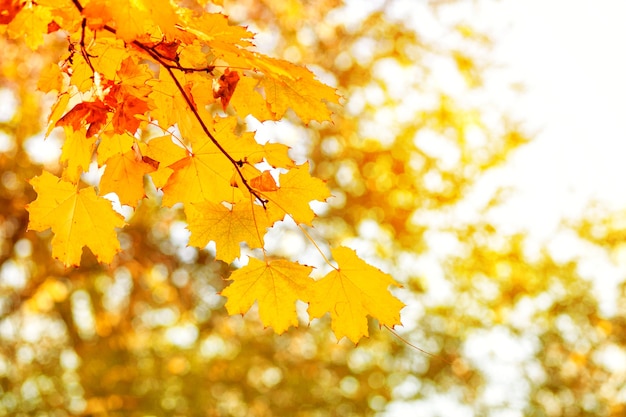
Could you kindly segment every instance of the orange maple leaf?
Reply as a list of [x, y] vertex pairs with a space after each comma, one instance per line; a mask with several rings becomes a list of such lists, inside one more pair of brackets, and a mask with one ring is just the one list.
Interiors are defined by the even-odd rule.
[[18, 12], [22, 9], [24, 5], [21, 1], [15, 0], [0, 0], [0, 24], [7, 24], [11, 22]]
[[106, 124], [109, 109], [106, 104], [99, 100], [92, 102], [81, 102], [75, 106], [60, 119], [56, 122], [56, 126], [72, 126], [73, 130], [78, 130], [83, 126], [90, 125], [87, 130], [86, 137], [90, 137], [98, 133], [104, 124]]
[[259, 315], [263, 325], [273, 327], [276, 333], [281, 334], [291, 326], [298, 326], [298, 321], [295, 304], [298, 299], [306, 300], [311, 285], [315, 282], [308, 276], [313, 268], [284, 260], [277, 260], [261, 261], [254, 258], [250, 258], [249, 264], [233, 273], [229, 279], [233, 281], [221, 294], [228, 298], [225, 306], [229, 314], [245, 314], [254, 303], [258, 301]]
[[311, 295], [308, 311], [312, 319], [320, 317], [329, 311], [331, 318], [333, 331], [338, 339], [346, 336], [356, 344], [362, 336], [368, 336], [367, 315], [378, 319], [380, 325], [393, 326], [400, 324], [400, 310], [404, 307], [403, 303], [393, 296], [388, 289], [389, 285], [400, 286], [392, 277], [376, 268], [369, 265], [359, 258], [353, 250], [345, 247], [339, 247], [331, 251], [333, 256], [339, 267], [314, 284]]
[[263, 247], [263, 237], [267, 228], [272, 225], [268, 219], [267, 214], [261, 206], [243, 200], [229, 208], [223, 205], [209, 202], [192, 203], [184, 207], [187, 218], [188, 228], [192, 233], [188, 244], [202, 248], [212, 241], [216, 242], [216, 258], [229, 263], [240, 256], [240, 243], [245, 242], [251, 248], [258, 248]]
[[119, 69], [116, 70], [116, 77], [121, 81], [116, 81], [117, 85], [124, 89], [126, 93], [142, 98], [143, 98], [152, 92], [152, 88], [146, 83], [154, 77], [148, 66], [144, 64], [138, 64], [135, 58], [128, 56], [121, 63]]
[[129, 94], [118, 95], [115, 102], [107, 102], [115, 111], [112, 120], [112, 124], [116, 133], [123, 133], [127, 131], [133, 134], [138, 130], [141, 120], [136, 116], [143, 116], [149, 109], [149, 105], [145, 100]]
[[275, 191], [279, 189], [270, 171], [263, 171], [261, 175], [258, 176], [251, 179], [249, 183], [252, 188], [259, 191]]
[[50, 228], [54, 234], [52, 241], [52, 255], [62, 261], [66, 266], [79, 265], [83, 247], [88, 246], [100, 262], [110, 263], [116, 253], [120, 251], [120, 245], [114, 228], [123, 227], [125, 223], [122, 216], [114, 211], [110, 201], [96, 195], [94, 187], [85, 188], [78, 190], [76, 185], [58, 178], [52, 174], [44, 171], [41, 176], [35, 177], [30, 181], [38, 195], [36, 200], [26, 207], [30, 214], [28, 230], [42, 231]]
[[82, 13], [82, 15], [86, 20], [87, 27], [93, 30], [101, 30], [112, 19], [111, 14], [111, 8], [103, 1], [91, 1], [84, 6]]
[[217, 91], [214, 91], [214, 98], [220, 98], [224, 112], [229, 103], [237, 85], [240, 79], [239, 74], [235, 71], [231, 71], [227, 68], [222, 76], [218, 79], [219, 87]]
[[147, 65], [138, 65], [132, 57], [128, 57], [121, 62], [121, 68], [115, 72], [120, 81], [111, 85], [105, 98], [105, 102], [110, 108], [115, 110], [112, 120], [116, 133], [122, 133], [126, 131], [133, 133], [137, 130], [141, 122], [137, 116], [142, 116], [151, 109], [148, 96], [153, 89], [145, 83], [152, 78]]

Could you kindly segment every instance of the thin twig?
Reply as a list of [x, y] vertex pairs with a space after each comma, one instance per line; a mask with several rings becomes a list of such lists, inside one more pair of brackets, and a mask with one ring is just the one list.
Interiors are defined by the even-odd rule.
[[86, 18], [83, 18], [81, 25], [81, 35], [80, 44], [81, 54], [91, 70], [94, 76], [96, 72], [92, 64], [90, 59], [91, 55], [88, 54], [85, 45], [85, 36], [86, 22]]

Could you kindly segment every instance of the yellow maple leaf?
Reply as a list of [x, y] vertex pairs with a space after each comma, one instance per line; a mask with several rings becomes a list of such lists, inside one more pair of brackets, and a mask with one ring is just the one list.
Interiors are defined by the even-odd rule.
[[45, 136], [47, 137], [56, 126], [56, 123], [61, 119], [64, 114], [68, 104], [70, 100], [70, 94], [64, 93], [59, 93], [57, 100], [52, 106], [51, 111], [47, 121], [48, 125]]
[[187, 22], [187, 26], [185, 30], [195, 35], [201, 40], [207, 43], [213, 48], [221, 44], [243, 46], [241, 47], [254, 46], [248, 39], [255, 37], [253, 33], [248, 31], [245, 27], [233, 25], [229, 25], [227, 16], [217, 13], [204, 13], [198, 16], [189, 12], [184, 18]]
[[267, 102], [258, 89], [259, 80], [249, 76], [243, 75], [240, 79], [230, 101], [230, 103], [236, 111], [239, 117], [244, 118], [250, 114], [259, 121], [276, 120], [275, 114], [271, 111]]
[[400, 324], [400, 310], [404, 307], [403, 303], [393, 296], [388, 289], [389, 285], [400, 286], [392, 277], [360, 259], [353, 250], [345, 247], [339, 247], [331, 251], [334, 258], [338, 265], [337, 269], [331, 272], [314, 284], [309, 302], [308, 312], [312, 319], [320, 317], [329, 311], [331, 318], [333, 331], [338, 339], [346, 336], [356, 344], [362, 336], [368, 336], [367, 315], [376, 318], [380, 324], [392, 327]]
[[293, 161], [288, 154], [289, 147], [283, 144], [277, 143], [267, 143], [263, 145], [264, 157], [267, 162], [274, 168], [293, 168], [295, 165]]
[[206, 200], [215, 202], [228, 201], [238, 201], [241, 197], [241, 193], [238, 189], [231, 186], [231, 180], [234, 165], [222, 154], [210, 148], [215, 146], [208, 143], [206, 148], [202, 146], [198, 153], [193, 153], [169, 166], [175, 171], [168, 179], [166, 184], [162, 189], [164, 193], [163, 200], [163, 205], [170, 207], [179, 202], [187, 203]]
[[309, 204], [313, 200], [323, 201], [331, 196], [330, 191], [322, 180], [312, 177], [309, 173], [309, 162], [293, 168], [285, 174], [281, 174], [279, 178], [280, 187], [275, 191], [262, 192], [262, 195], [269, 200], [267, 208], [271, 218], [275, 220], [282, 220], [287, 213], [298, 223], [311, 225], [315, 215]]
[[93, 30], [100, 30], [112, 20], [110, 8], [104, 0], [93, 0], [83, 6], [82, 15], [86, 20], [86, 26]]
[[229, 263], [240, 256], [240, 243], [245, 242], [251, 248], [258, 248], [263, 247], [263, 238], [267, 229], [271, 224], [267, 217], [267, 213], [262, 207], [244, 199], [228, 208], [222, 204], [207, 202], [192, 203], [184, 207], [187, 218], [188, 228], [192, 233], [188, 244], [202, 248], [212, 241], [216, 242], [216, 258]]
[[308, 276], [313, 268], [284, 260], [277, 260], [261, 261], [254, 258], [250, 258], [249, 264], [233, 273], [229, 279], [233, 281], [221, 294], [228, 298], [225, 306], [230, 315], [245, 314], [257, 300], [260, 319], [264, 325], [273, 327], [276, 333], [281, 334], [291, 326], [298, 327], [298, 321], [295, 304], [298, 299], [305, 301], [310, 288], [314, 281]]
[[245, 132], [239, 135], [234, 133], [237, 128], [237, 117], [228, 117], [226, 118], [219, 118], [214, 121], [214, 136], [217, 138], [221, 145], [234, 160], [254, 164], [262, 161], [265, 154], [265, 147], [255, 141], [253, 132]]
[[99, 166], [104, 165], [108, 159], [118, 154], [123, 154], [131, 149], [135, 140], [133, 136], [127, 133], [117, 134], [111, 131], [105, 131], [99, 135], [99, 142], [97, 150], [97, 161]]
[[44, 171], [41, 176], [35, 177], [30, 181], [38, 195], [36, 200], [29, 204], [27, 209], [30, 213], [28, 230], [43, 231], [50, 228], [54, 234], [52, 241], [52, 255], [62, 261], [66, 266], [79, 265], [83, 247], [87, 246], [92, 251], [99, 261], [107, 263], [111, 262], [115, 254], [120, 251], [120, 246], [115, 229], [124, 226], [125, 222], [122, 216], [114, 211], [110, 201], [97, 196], [93, 187], [89, 187], [78, 190], [76, 185], [62, 180], [50, 173]]
[[297, 114], [304, 123], [308, 124], [312, 119], [320, 122], [330, 120], [332, 113], [329, 109], [327, 103], [339, 103], [339, 97], [334, 88], [328, 86], [317, 80], [312, 72], [305, 68], [288, 62], [265, 57], [263, 61], [256, 61], [263, 63], [262, 67], [269, 67], [260, 83], [264, 90], [266, 99], [277, 120], [283, 117], [286, 111], [290, 108]]
[[86, 92], [91, 90], [94, 86], [94, 74], [89, 65], [82, 55], [83, 54], [74, 54], [73, 59], [72, 71], [70, 77], [70, 85], [74, 86], [81, 92]]
[[[164, 130], [176, 124], [183, 135], [190, 135], [197, 123], [188, 105], [177, 86], [166, 71], [160, 71], [158, 79], [153, 79], [147, 82], [151, 89], [149, 97], [154, 103], [154, 107], [151, 111], [151, 118], [157, 120], [159, 124]], [[178, 75], [181, 85], [187, 85], [187, 78], [185, 74]]]
[[167, 135], [151, 139], [148, 143], [146, 148], [145, 155], [159, 162], [159, 166], [158, 169], [150, 174], [156, 188], [161, 188], [165, 186], [169, 177], [175, 171], [168, 166], [182, 159], [187, 155], [187, 151], [182, 147], [173, 142], [171, 136]]
[[[88, 51], [90, 55], [90, 61], [96, 71], [102, 75], [105, 79], [112, 80], [114, 79], [123, 61], [126, 60], [129, 54], [122, 41], [113, 37], [108, 37], [107, 32], [101, 32], [98, 36], [98, 42], [93, 44]], [[90, 77], [93, 77], [93, 73], [91, 73]]]
[[157, 38], [163, 38], [163, 34], [169, 39], [173, 39], [178, 35], [184, 34], [177, 26], [179, 22], [178, 15], [172, 4], [167, 0], [92, 0], [84, 6], [82, 14], [87, 18], [89, 27], [96, 29], [106, 24], [114, 26], [117, 36], [127, 42], [137, 40], [146, 41], [150, 40], [150, 34]]
[[[203, 136], [191, 137], [192, 147], [192, 152], [184, 158], [168, 166], [176, 171], [169, 177], [167, 184], [163, 188], [164, 195], [163, 205], [170, 206], [178, 202], [196, 202], [206, 200], [218, 203], [223, 201], [234, 202], [240, 200], [242, 196], [241, 189], [233, 187], [231, 179], [236, 171], [235, 166], [214, 143]], [[236, 127], [237, 119], [233, 117], [217, 119], [214, 123], [213, 133], [222, 147], [234, 161], [240, 163], [256, 163], [262, 161], [264, 154], [263, 146], [254, 141], [254, 133], [246, 132], [241, 135], [237, 135], [233, 132]]]
[[48, 24], [53, 20], [51, 11], [47, 8], [32, 4], [22, 8], [15, 16], [8, 26], [8, 34], [12, 39], [23, 38], [27, 46], [34, 50], [44, 43], [43, 35], [48, 33]]
[[55, 91], [58, 93], [62, 91], [63, 87], [63, 75], [59, 66], [57, 63], [50, 63], [41, 73], [40, 77], [37, 84], [37, 89], [45, 93]]
[[113, 7], [109, 7], [112, 19], [115, 21], [116, 35], [126, 42], [131, 42], [135, 40], [146, 40], [146, 31], [150, 17], [148, 11], [142, 6], [141, 1], [130, 1], [122, 3], [122, 2]]
[[95, 136], [90, 137], [86, 137], [86, 133], [85, 129], [75, 130], [67, 126], [64, 127], [65, 135], [65, 140], [62, 147], [62, 153], [59, 161], [66, 165], [64, 172], [63, 177], [71, 182], [76, 183], [79, 179], [82, 172], [87, 170], [91, 161], [95, 147], [96, 140]]
[[132, 207], [136, 207], [139, 200], [145, 197], [145, 193], [143, 179], [144, 175], [155, 170], [155, 168], [142, 160], [133, 149], [123, 154], [118, 154], [113, 156], [106, 161], [106, 168], [100, 183], [100, 195], [104, 195], [110, 192], [116, 193], [119, 198], [121, 204], [128, 205]]

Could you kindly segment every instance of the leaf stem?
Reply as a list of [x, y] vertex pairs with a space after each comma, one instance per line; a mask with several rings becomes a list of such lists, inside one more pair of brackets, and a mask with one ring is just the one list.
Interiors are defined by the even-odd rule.
[[388, 326], [387, 325], [383, 325], [385, 328], [397, 338], [407, 345], [414, 349], [427, 355], [433, 358], [444, 362], [448, 364], [448, 365], [452, 365], [453, 364], [449, 361], [443, 358], [442, 356], [431, 353], [420, 348], [411, 343], [407, 340], [401, 336], [394, 330]]
[[306, 237], [314, 246], [323, 258], [326, 263], [330, 266], [337, 271], [339, 271], [339, 268], [333, 265], [323, 252], [316, 242], [305, 229], [301, 224], [296, 223], [297, 227], [301, 230]]

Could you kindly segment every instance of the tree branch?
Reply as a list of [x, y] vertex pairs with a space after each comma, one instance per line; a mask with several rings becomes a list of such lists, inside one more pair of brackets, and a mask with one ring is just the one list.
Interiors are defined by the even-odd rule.
[[[204, 71], [211, 73], [213, 67], [209, 66], [205, 69], [192, 69], [183, 67], [178, 64], [173, 65], [166, 62], [167, 59], [152, 48], [136, 40], [131, 43], [136, 47], [142, 50], [167, 71], [204, 132], [211, 141], [226, 158], [230, 161], [249, 193], [255, 197], [265, 208], [268, 201], [262, 197], [259, 193], [250, 186], [241, 169], [240, 162], [235, 160], [222, 146], [209, 129], [197, 110], [191, 98], [187, 93], [172, 70], [177, 69], [187, 72], [192, 71]], [[81, 39], [81, 51], [85, 56], [84, 45], [84, 29], [87, 21], [84, 18], [82, 23], [83, 29], [83, 33]], [[80, 13], [85, 9], [78, 0], [71, 0]], [[103, 29], [113, 34], [116, 34], [116, 29], [108, 25], [104, 25]], [[90, 64], [92, 71], [94, 70]]]

